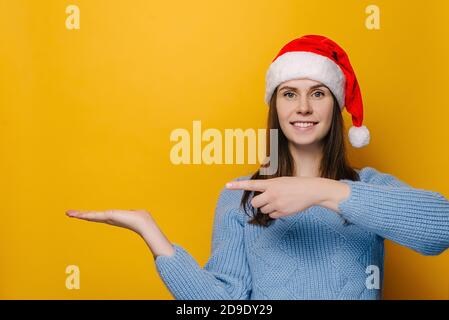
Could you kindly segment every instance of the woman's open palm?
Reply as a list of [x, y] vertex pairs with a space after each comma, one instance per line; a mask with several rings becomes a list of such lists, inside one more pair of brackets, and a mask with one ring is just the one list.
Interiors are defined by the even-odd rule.
[[136, 232], [140, 234], [142, 232], [142, 228], [151, 220], [151, 216], [149, 212], [145, 210], [141, 209], [137, 210], [121, 210], [113, 209], [115, 210], [97, 211], [91, 211], [69, 210], [65, 213], [70, 217], [96, 222], [104, 223], [129, 229]]
[[136, 210], [115, 210], [97, 211], [91, 211], [69, 210], [65, 211], [67, 216], [90, 221], [104, 223], [128, 229], [138, 233], [145, 241], [152, 252], [154, 257], [161, 255], [172, 255], [175, 251], [173, 246], [159, 228], [151, 215], [148, 211], [142, 209]]

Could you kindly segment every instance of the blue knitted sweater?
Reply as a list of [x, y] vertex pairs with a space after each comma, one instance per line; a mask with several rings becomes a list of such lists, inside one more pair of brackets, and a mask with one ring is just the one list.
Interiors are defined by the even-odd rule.
[[[321, 206], [312, 206], [296, 214], [274, 220], [270, 226], [264, 227], [246, 223], [250, 218], [239, 206], [243, 191], [222, 188], [215, 211], [211, 255], [203, 269], [182, 246], [174, 243], [175, 253], [169, 256], [161, 255], [155, 258], [156, 270], [174, 298], [187, 300], [192, 299], [345, 299], [382, 299], [384, 239], [388, 239], [425, 255], [438, 255], [449, 247], [449, 201], [438, 192], [414, 188], [387, 173], [382, 173], [371, 167], [365, 167], [358, 171], [361, 181], [339, 180], [349, 185], [351, 190], [350, 196], [339, 203], [340, 214]], [[250, 179], [249, 175], [234, 180]], [[376, 275], [380, 280], [376, 284]]]

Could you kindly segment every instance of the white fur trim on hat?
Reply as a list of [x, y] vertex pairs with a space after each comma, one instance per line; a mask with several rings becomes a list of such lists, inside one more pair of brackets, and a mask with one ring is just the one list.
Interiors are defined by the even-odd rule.
[[345, 96], [345, 78], [344, 74], [338, 65], [333, 61], [327, 57], [316, 53], [305, 51], [294, 51], [292, 52], [287, 52], [278, 57], [270, 66], [266, 74], [266, 84], [265, 101], [267, 105], [276, 87], [283, 82], [294, 79], [301, 78], [306, 78], [320, 82], [327, 86], [335, 96], [342, 110], [344, 106]]
[[350, 142], [353, 147], [360, 148], [365, 146], [369, 143], [370, 139], [370, 135], [369, 131], [365, 125], [363, 125], [359, 127], [353, 126], [351, 126], [348, 133]]

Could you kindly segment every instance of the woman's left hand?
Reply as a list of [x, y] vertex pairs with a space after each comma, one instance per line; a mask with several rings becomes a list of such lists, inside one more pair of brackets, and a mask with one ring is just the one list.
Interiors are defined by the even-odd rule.
[[323, 192], [322, 188], [324, 183], [323, 178], [315, 177], [275, 177], [277, 178], [254, 180], [249, 180], [233, 181], [225, 185], [229, 189], [240, 189], [252, 191], [260, 191], [262, 193], [252, 198], [251, 205], [256, 208], [260, 208], [262, 213], [266, 214], [275, 219], [280, 217], [292, 215], [304, 210], [314, 205], [320, 205], [325, 200], [322, 196]]

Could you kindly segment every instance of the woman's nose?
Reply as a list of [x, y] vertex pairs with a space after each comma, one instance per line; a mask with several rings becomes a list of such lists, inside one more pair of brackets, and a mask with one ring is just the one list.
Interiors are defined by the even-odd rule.
[[313, 110], [311, 110], [311, 106], [309, 102], [306, 98], [302, 98], [298, 103], [296, 109], [297, 112], [302, 113], [309, 113]]

